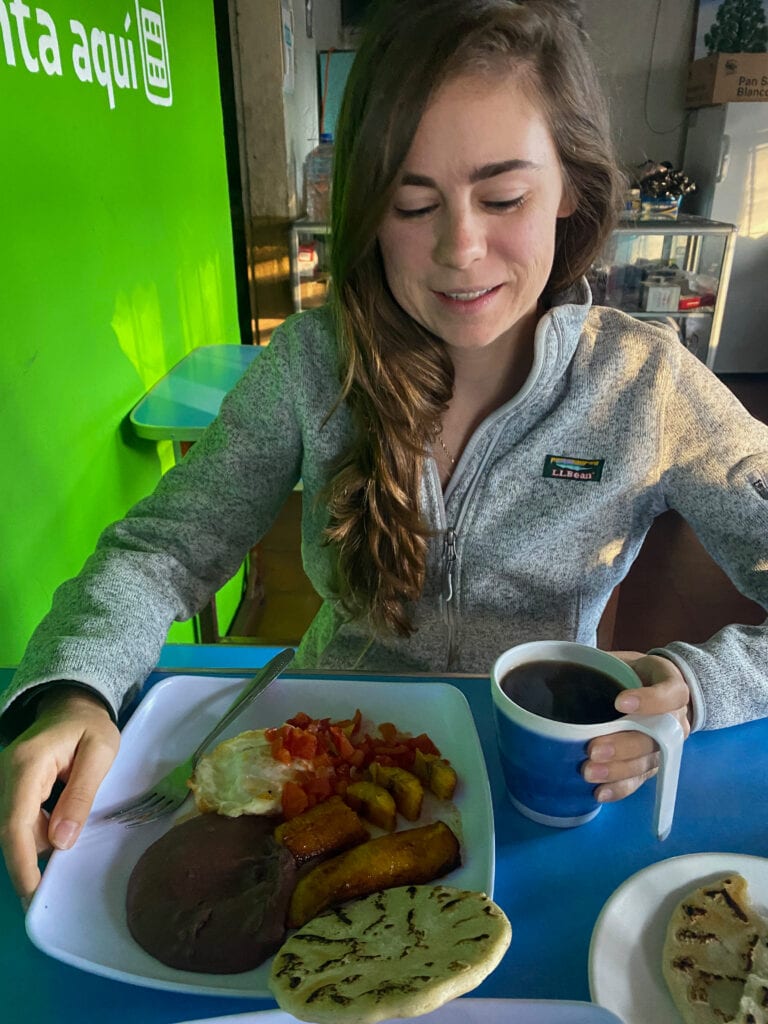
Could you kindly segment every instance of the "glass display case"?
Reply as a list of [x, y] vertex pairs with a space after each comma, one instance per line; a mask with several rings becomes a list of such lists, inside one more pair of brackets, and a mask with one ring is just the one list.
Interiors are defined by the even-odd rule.
[[[587, 274], [595, 303], [618, 308], [640, 319], [657, 320], [673, 328], [682, 343], [711, 368], [718, 342], [737, 229], [732, 225], [682, 213], [675, 219], [622, 221], [612, 234], [604, 250]], [[330, 230], [329, 225], [305, 220], [294, 221], [291, 232], [291, 270], [294, 307], [296, 311], [322, 305], [326, 298], [329, 281]]]
[[290, 255], [291, 277], [294, 311], [320, 306], [325, 302], [330, 276], [329, 256], [330, 228], [327, 224], [302, 219], [294, 222], [291, 229], [290, 244], [291, 251]]
[[674, 220], [623, 220], [612, 234], [601, 256], [593, 265], [588, 275], [595, 303], [618, 308], [640, 319], [657, 320], [673, 328], [684, 345], [711, 368], [718, 342], [737, 229], [734, 225], [683, 214]]

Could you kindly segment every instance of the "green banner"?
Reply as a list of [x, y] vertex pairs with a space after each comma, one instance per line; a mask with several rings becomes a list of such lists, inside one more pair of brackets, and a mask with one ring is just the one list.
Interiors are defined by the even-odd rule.
[[153, 487], [166, 463], [156, 445], [132, 437], [127, 415], [149, 386], [196, 345], [239, 341], [227, 182], [212, 0], [44, 0], [44, 6], [0, 0], [0, 339], [0, 463], [4, 484], [0, 515], [3, 570], [0, 592], [0, 665], [15, 664], [34, 625], [48, 607], [54, 586], [79, 569], [102, 528]]

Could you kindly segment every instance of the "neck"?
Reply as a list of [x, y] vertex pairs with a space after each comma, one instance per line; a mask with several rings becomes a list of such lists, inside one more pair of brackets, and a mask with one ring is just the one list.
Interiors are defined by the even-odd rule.
[[486, 415], [513, 397], [521, 388], [529, 375], [533, 361], [535, 331], [540, 314], [538, 309], [534, 309], [510, 331], [480, 349], [449, 348], [454, 368], [454, 390], [452, 404], [468, 402], [474, 406], [481, 406], [480, 413]]
[[516, 395], [530, 374], [533, 361], [535, 329], [541, 313], [535, 308], [515, 325], [514, 329], [479, 349], [448, 348], [454, 367], [454, 384], [453, 393], [440, 425], [440, 436], [437, 446], [441, 478], [444, 487], [453, 472], [452, 459], [457, 460], [470, 437], [485, 418]]

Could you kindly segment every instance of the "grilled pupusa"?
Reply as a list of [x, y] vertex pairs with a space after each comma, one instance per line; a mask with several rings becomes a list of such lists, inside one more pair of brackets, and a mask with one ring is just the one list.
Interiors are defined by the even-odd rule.
[[768, 924], [750, 903], [747, 881], [739, 873], [732, 873], [691, 890], [676, 906], [668, 926], [663, 954], [663, 973], [671, 994], [685, 1024], [767, 1024], [768, 1014]]
[[299, 1019], [324, 1024], [370, 1024], [391, 1018], [422, 1015], [475, 988], [499, 963], [511, 942], [511, 927], [502, 910], [485, 895], [444, 886], [413, 885], [381, 891], [319, 915], [287, 939], [274, 958], [269, 987], [281, 1008]]

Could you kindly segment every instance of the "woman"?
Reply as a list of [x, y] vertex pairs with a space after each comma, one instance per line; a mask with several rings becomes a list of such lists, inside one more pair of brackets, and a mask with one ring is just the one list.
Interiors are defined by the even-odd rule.
[[[369, 670], [485, 670], [502, 650], [525, 639], [554, 637], [594, 643], [598, 621], [614, 586], [625, 575], [653, 518], [670, 505], [682, 511], [746, 593], [768, 604], [768, 588], [758, 565], [768, 557], [768, 505], [751, 481], [767, 472], [768, 434], [667, 331], [591, 305], [584, 275], [611, 230], [620, 184], [597, 85], [571, 4], [552, 0], [384, 0], [374, 16], [348, 83], [338, 132], [333, 215], [333, 299], [330, 307], [291, 318], [225, 403], [220, 416], [188, 458], [121, 522], [108, 528], [80, 577], [60, 588], [6, 696], [6, 729], [19, 731], [33, 710], [37, 717], [0, 758], [2, 842], [9, 871], [20, 894], [27, 896], [38, 884], [35, 850], [72, 845], [118, 743], [111, 717], [153, 667], [171, 620], [192, 615], [238, 566], [248, 548], [267, 529], [296, 481], [302, 479], [304, 567], [325, 602], [296, 654], [298, 666]], [[617, 698], [621, 710], [676, 714], [686, 729], [729, 724], [766, 713], [765, 632], [732, 626], [700, 648], [679, 642], [651, 654], [624, 654], [646, 686]], [[656, 771], [656, 756], [644, 736], [625, 734], [593, 742], [583, 770], [602, 801], [623, 798]], [[40, 809], [57, 777], [67, 783], [49, 822]]]

